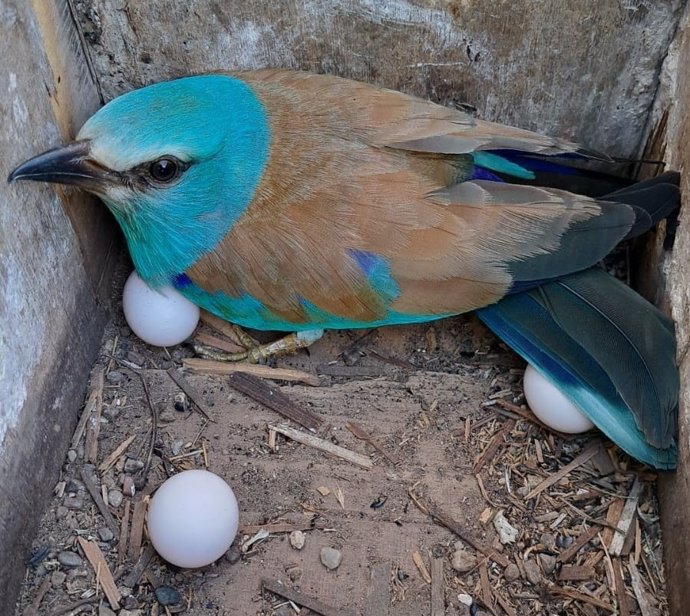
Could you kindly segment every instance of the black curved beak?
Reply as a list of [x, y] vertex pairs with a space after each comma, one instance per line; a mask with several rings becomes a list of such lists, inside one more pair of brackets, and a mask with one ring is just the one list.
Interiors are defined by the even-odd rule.
[[111, 184], [114, 178], [111, 172], [89, 159], [90, 145], [89, 140], [74, 141], [65, 146], [52, 149], [28, 160], [12, 171], [8, 177], [10, 183], [16, 180], [26, 180], [74, 185], [93, 192], [102, 192], [106, 184]]

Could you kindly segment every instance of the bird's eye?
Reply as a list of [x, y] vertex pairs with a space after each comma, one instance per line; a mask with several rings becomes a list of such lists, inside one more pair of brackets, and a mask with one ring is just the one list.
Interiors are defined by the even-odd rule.
[[162, 183], [169, 183], [178, 177], [180, 172], [180, 165], [178, 161], [171, 158], [160, 158], [149, 164], [149, 175], [156, 181]]

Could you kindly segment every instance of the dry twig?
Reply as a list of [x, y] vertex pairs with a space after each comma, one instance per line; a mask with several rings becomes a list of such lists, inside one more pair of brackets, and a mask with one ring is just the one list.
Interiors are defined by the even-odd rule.
[[227, 379], [231, 386], [242, 393], [277, 413], [313, 432], [323, 424], [322, 418], [306, 409], [299, 407], [277, 387], [272, 387], [260, 378], [246, 374], [234, 374]]
[[408, 489], [408, 494], [417, 507], [424, 513], [430, 516], [436, 521], [450, 530], [455, 534], [463, 541], [500, 565], [504, 567], [508, 566], [509, 562], [507, 558], [491, 549], [480, 544], [480, 542], [463, 529], [458, 522], [447, 513], [441, 510], [429, 501], [423, 501], [421, 497], [415, 492], [415, 485]]
[[134, 502], [134, 506], [129, 540], [128, 555], [131, 560], [139, 558], [143, 537], [143, 531], [146, 513], [147, 505], [146, 499], [139, 497]]
[[342, 609], [327, 605], [316, 599], [293, 589], [287, 588], [283, 583], [278, 580], [263, 578], [262, 583], [264, 589], [283, 597], [299, 605], [307, 608], [323, 616], [355, 616], [354, 610], [347, 608]]
[[397, 466], [400, 462], [400, 459], [396, 456], [387, 452], [377, 440], [366, 432], [360, 425], [353, 422], [347, 422], [346, 427], [355, 437], [368, 443], [369, 444], [392, 464]]
[[122, 455], [135, 439], [136, 435], [132, 435], [125, 439], [101, 464], [97, 469], [102, 473], [106, 472], [118, 459]]
[[198, 343], [218, 349], [230, 353], [239, 353], [247, 350], [244, 347], [234, 342], [225, 340], [218, 337], [207, 334], [203, 332], [196, 332], [194, 338]]
[[599, 526], [592, 526], [586, 531], [580, 534], [573, 544], [558, 555], [557, 560], [562, 563], [568, 562], [581, 548], [595, 537], [596, 537], [601, 529]]
[[152, 545], [148, 545], [141, 554], [136, 564], [132, 569], [123, 582], [124, 586], [131, 588], [135, 587], [139, 582], [155, 553], [155, 551]]
[[373, 465], [372, 461], [367, 457], [310, 434], [285, 426], [279, 426], [269, 426], [269, 430], [273, 430], [295, 441], [325, 452], [367, 469], [371, 469]]
[[317, 386], [321, 383], [318, 376], [299, 370], [287, 368], [272, 368], [268, 366], [256, 364], [226, 362], [196, 358], [188, 358], [183, 360], [183, 367], [199, 373], [221, 375], [245, 374], [268, 379], [285, 381], [302, 382], [309, 385]]
[[601, 446], [599, 440], [592, 443], [570, 463], [543, 481], [527, 494], [524, 498], [526, 500], [533, 498], [549, 487], [555, 484], [574, 470], [592, 458], [598, 451]]
[[444, 559], [440, 558], [431, 558], [431, 616], [445, 616], [445, 606], [444, 589], [445, 583], [443, 569]]
[[24, 610], [23, 616], [39, 616], [41, 603], [48, 590], [51, 588], [51, 581], [50, 576], [45, 576], [34, 597], [30, 605]]
[[88, 474], [85, 469], [82, 468], [80, 474], [84, 484], [95, 503], [99, 511], [103, 517], [108, 528], [116, 535], [119, 533], [119, 528], [107, 505], [101, 496], [97, 487]]
[[131, 499], [126, 499], [124, 507], [124, 511], [122, 516], [117, 549], [117, 559], [118, 563], [123, 563], [125, 556], [127, 547], [129, 532], [129, 524], [131, 504]]
[[504, 443], [506, 438], [514, 428], [516, 424], [515, 419], [508, 419], [503, 426], [493, 437], [478, 459], [473, 469], [472, 473], [477, 474], [492, 457], [496, 454], [498, 450]]
[[419, 571], [422, 577], [428, 585], [432, 582], [431, 576], [424, 562], [420, 552], [418, 550], [413, 553], [412, 558], [415, 565]]
[[97, 576], [97, 585], [99, 582], [113, 610], [118, 610], [121, 599], [121, 595], [116, 585], [112, 574], [101, 550], [95, 542], [86, 540], [81, 537], [77, 537], [78, 542], [86, 557], [92, 566]]
[[99, 405], [99, 399], [102, 403], [102, 397], [104, 382], [104, 371], [101, 369], [95, 374], [91, 383], [88, 398], [81, 416], [74, 433], [70, 445], [71, 449], [76, 449], [84, 433], [96, 405]]
[[642, 586], [642, 579], [631, 555], [629, 559], [628, 569], [630, 574], [632, 587], [642, 616], [653, 616], [654, 612], [651, 607], [647, 599], [646, 594]]
[[637, 506], [644, 486], [636, 475], [634, 482], [624, 506], [617, 525], [617, 529], [611, 541], [609, 549], [612, 556], [620, 556], [622, 551], [625, 540], [631, 525], [635, 518]]

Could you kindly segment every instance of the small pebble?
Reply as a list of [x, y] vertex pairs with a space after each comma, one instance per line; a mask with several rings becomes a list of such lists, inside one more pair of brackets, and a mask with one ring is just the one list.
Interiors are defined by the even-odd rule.
[[114, 533], [107, 527], [99, 527], [98, 532], [99, 538], [104, 542], [111, 542], [114, 538]]
[[185, 393], [181, 392], [175, 395], [173, 407], [174, 407], [175, 411], [183, 413], [189, 411], [189, 404], [188, 399]]
[[74, 449], [70, 449], [67, 453], [67, 458], [70, 463], [72, 463], [76, 461], [78, 456], [77, 457], [77, 453]]
[[132, 474], [142, 469], [144, 465], [143, 461], [133, 458], [127, 458], [124, 465], [124, 472]]
[[463, 548], [457, 548], [456, 548], [451, 561], [451, 565], [454, 570], [460, 573], [465, 573], [473, 569], [477, 566], [477, 559], [475, 555]]
[[55, 515], [56, 519], [59, 519], [64, 517], [67, 515], [68, 511], [67, 507], [61, 505], [56, 508]]
[[167, 409], [159, 413], [159, 422], [163, 424], [167, 424], [175, 422], [177, 418], [175, 411]]
[[172, 442], [171, 447], [171, 453], [175, 456], [179, 455], [181, 452], [184, 446], [185, 442], [184, 440], [176, 440]]
[[322, 547], [320, 553], [320, 558], [321, 562], [327, 569], [332, 570], [338, 568], [342, 561], [342, 555], [340, 551], [336, 549], [329, 547]]
[[62, 571], [54, 571], [51, 575], [51, 583], [54, 588], [61, 588], [65, 582], [67, 575]]
[[501, 510], [494, 517], [493, 524], [499, 535], [500, 542], [503, 544], [513, 543], [516, 541], [519, 531], [508, 522]]
[[43, 563], [42, 563], [35, 567], [35, 577], [38, 579], [43, 577], [49, 572]]
[[114, 612], [104, 603], [100, 603], [98, 610], [98, 616], [116, 616]]
[[119, 329], [120, 334], [119, 335], [124, 338], [130, 337], [131, 333], [131, 329], [127, 326], [121, 326]]
[[555, 550], [556, 546], [556, 540], [554, 535], [550, 533], [543, 533], [540, 537], [539, 541], [546, 549], [551, 551]]
[[294, 582], [298, 581], [303, 575], [303, 570], [297, 566], [293, 566], [286, 570], [286, 572], [291, 581]]
[[237, 546], [231, 546], [225, 555], [225, 560], [231, 564], [235, 564], [240, 560], [241, 556], [241, 552]]
[[470, 595], [463, 593], [459, 594], [457, 598], [460, 603], [469, 607], [473, 604], [473, 599]]
[[135, 481], [131, 475], [125, 475], [122, 482], [123, 489], [123, 493], [128, 496], [133, 497], [136, 492]]
[[79, 567], [76, 569], [71, 569], [65, 573], [67, 573], [67, 583], [69, 584], [77, 580], [86, 578], [89, 574], [85, 567]]
[[537, 563], [535, 559], [529, 559], [524, 563], [525, 573], [528, 581], [532, 584], [537, 584], [541, 581], [542, 577], [541, 572]]
[[[438, 544], [434, 544], [430, 551], [431, 556], [436, 559], [444, 557], [446, 554], [446, 549], [444, 545]], [[458, 547], [458, 545], [456, 542], [456, 550], [461, 548], [462, 546]]]
[[274, 616], [294, 616], [294, 612], [289, 604], [285, 604], [281, 606], [275, 611], [273, 613]]
[[539, 554], [539, 558], [540, 562], [545, 574], [550, 575], [555, 570], [556, 564], [556, 557], [551, 555], [542, 553], [543, 554]]
[[72, 510], [81, 510], [84, 506], [84, 502], [82, 498], [78, 497], [67, 497], [63, 502], [65, 508]]
[[[126, 610], [136, 610], [139, 606], [139, 602], [134, 595], [130, 594], [132, 589], [128, 589], [128, 592], [122, 592], [123, 587], [119, 589], [124, 597], [122, 603], [122, 607]], [[122, 612], [119, 613], [122, 614]]]
[[456, 611], [453, 613], [457, 616], [472, 616], [471, 609], [471, 607], [463, 603], [459, 603], [456, 607]]
[[119, 490], [113, 489], [108, 492], [108, 502], [112, 507], [117, 508], [122, 504], [123, 498], [123, 494]]
[[520, 577], [520, 572], [518, 568], [514, 563], [510, 563], [506, 568], [504, 572], [504, 577], [507, 582], [512, 582], [516, 580]]
[[155, 594], [159, 603], [164, 606], [170, 606], [182, 604], [182, 595], [173, 587], [165, 585], [161, 585], [155, 589]]
[[129, 351], [127, 354], [127, 360], [139, 366], [143, 366], [145, 362], [145, 359], [143, 355], [135, 351]]
[[289, 538], [290, 543], [293, 548], [300, 550], [304, 547], [306, 538], [304, 532], [299, 530], [295, 530], [290, 533]]
[[83, 559], [79, 555], [74, 552], [70, 551], [62, 551], [57, 555], [57, 559], [59, 563], [63, 566], [68, 568], [72, 568], [79, 567], [83, 565]]
[[71, 569], [67, 572], [67, 583], [73, 582], [75, 580], [81, 578], [85, 578], [90, 574], [85, 568], [77, 568]]
[[104, 407], [102, 413], [104, 417], [110, 421], [114, 421], [116, 419], [120, 416], [121, 408], [113, 404]]
[[106, 375], [106, 379], [109, 383], [116, 384], [120, 383], [124, 378], [124, 376], [122, 372], [116, 370], [112, 370]]
[[71, 479], [66, 482], [64, 490], [67, 494], [76, 494], [85, 489], [83, 484], [77, 480]]

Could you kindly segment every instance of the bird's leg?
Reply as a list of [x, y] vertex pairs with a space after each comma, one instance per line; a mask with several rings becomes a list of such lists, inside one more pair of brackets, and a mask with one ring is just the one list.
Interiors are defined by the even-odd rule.
[[258, 341], [248, 334], [243, 328], [238, 325], [230, 323], [230, 326], [237, 339], [237, 343], [246, 349], [250, 349], [259, 346]]
[[277, 340], [266, 344], [257, 345], [249, 335], [239, 328], [235, 328], [238, 336], [247, 350], [243, 352], [233, 353], [224, 352], [207, 345], [192, 344], [196, 354], [212, 360], [233, 362], [247, 360], [251, 363], [259, 363], [273, 357], [289, 354], [308, 347], [323, 336], [324, 330], [318, 329], [292, 333]]

